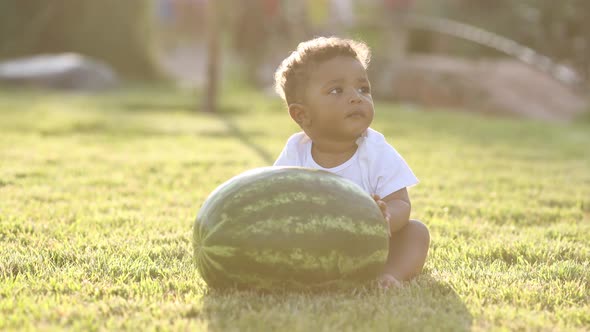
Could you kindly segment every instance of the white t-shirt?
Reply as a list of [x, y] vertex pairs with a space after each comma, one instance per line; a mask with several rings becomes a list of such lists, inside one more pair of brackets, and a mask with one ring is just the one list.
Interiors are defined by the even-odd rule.
[[350, 159], [342, 164], [332, 168], [325, 168], [317, 164], [314, 160], [311, 153], [312, 143], [311, 139], [303, 132], [296, 133], [289, 138], [282, 152], [273, 166], [297, 166], [325, 170], [349, 179], [360, 186], [367, 194], [377, 194], [382, 198], [405, 187], [416, 185], [419, 181], [400, 154], [387, 142], [381, 133], [370, 128], [356, 142], [359, 148]]

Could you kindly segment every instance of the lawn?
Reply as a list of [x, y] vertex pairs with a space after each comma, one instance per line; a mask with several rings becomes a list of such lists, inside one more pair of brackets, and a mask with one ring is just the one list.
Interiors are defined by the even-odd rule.
[[413, 206], [412, 217], [426, 222], [432, 234], [431, 250], [423, 274], [400, 290], [382, 291], [370, 289], [317, 294], [260, 294], [242, 291], [221, 292], [209, 291], [192, 262], [192, 224], [202, 202], [221, 182], [248, 169], [271, 164], [288, 137], [298, 129], [290, 119], [279, 100], [237, 87], [224, 93], [220, 115], [194, 112], [195, 95], [165, 87], [131, 87], [97, 96], [5, 90], [0, 93], [0, 330], [150, 330], [297, 331], [474, 330], [590, 330], [590, 121], [582, 120], [572, 124], [553, 124], [412, 107], [377, 102], [374, 128], [384, 133], [411, 166], [422, 183], [410, 189]]

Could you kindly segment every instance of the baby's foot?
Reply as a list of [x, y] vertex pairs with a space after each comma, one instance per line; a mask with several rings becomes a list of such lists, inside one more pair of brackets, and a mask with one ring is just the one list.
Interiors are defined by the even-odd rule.
[[377, 282], [379, 287], [383, 289], [397, 288], [401, 288], [403, 286], [402, 285], [395, 277], [390, 274], [382, 274], [381, 276], [377, 278]]

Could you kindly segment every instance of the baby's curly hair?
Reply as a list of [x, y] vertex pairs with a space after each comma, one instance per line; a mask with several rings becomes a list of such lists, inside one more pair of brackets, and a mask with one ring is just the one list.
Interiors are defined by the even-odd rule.
[[281, 64], [275, 72], [275, 90], [281, 97], [286, 102], [287, 106], [294, 102], [300, 101], [301, 86], [305, 84], [309, 76], [310, 69], [317, 64], [331, 59], [337, 56], [349, 56], [356, 59], [367, 69], [370, 59], [370, 49], [364, 42], [334, 37], [319, 37], [314, 39], [299, 43], [296, 50], [283, 60]]

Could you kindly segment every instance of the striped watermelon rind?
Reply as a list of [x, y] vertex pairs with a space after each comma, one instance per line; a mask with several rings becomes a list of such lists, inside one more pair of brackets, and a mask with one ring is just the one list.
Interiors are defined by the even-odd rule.
[[217, 288], [237, 287], [274, 290], [281, 288], [304, 290], [324, 288], [349, 288], [373, 280], [381, 271], [388, 254], [389, 239], [387, 226], [377, 205], [372, 198], [353, 182], [325, 171], [296, 167], [266, 167], [249, 171], [228, 180], [211, 193], [199, 211], [194, 226], [193, 240], [195, 261], [200, 274], [210, 287]]

